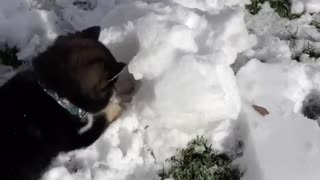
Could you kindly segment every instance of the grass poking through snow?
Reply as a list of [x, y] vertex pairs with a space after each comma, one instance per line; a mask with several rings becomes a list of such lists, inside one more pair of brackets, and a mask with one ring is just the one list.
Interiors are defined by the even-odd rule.
[[291, 13], [290, 6], [291, 8], [291, 4], [290, 0], [251, 0], [251, 4], [247, 5], [246, 8], [250, 13], [254, 15], [258, 13], [261, 9], [261, 7], [264, 3], [268, 2], [270, 5], [279, 16], [284, 18], [293, 19], [298, 18], [302, 15], [300, 14], [295, 14]]
[[170, 164], [170, 168], [166, 170], [165, 169], [159, 174], [162, 180], [166, 179], [183, 180], [240, 180], [241, 175], [241, 171], [236, 167], [232, 166], [232, 159], [224, 154], [218, 154], [214, 152], [210, 145], [207, 144], [207, 140], [202, 137], [196, 137], [198, 138], [189, 142], [186, 148], [178, 150], [176, 155], [167, 160]]

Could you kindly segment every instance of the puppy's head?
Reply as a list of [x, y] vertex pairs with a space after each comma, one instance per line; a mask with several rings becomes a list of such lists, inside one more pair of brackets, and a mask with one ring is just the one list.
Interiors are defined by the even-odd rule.
[[55, 41], [52, 46], [33, 60], [33, 64], [34, 70], [38, 77], [40, 82], [47, 88], [56, 92], [61, 97], [66, 98], [75, 105], [91, 113], [95, 113], [103, 109], [107, 105], [112, 94], [114, 85], [117, 80], [115, 77], [121, 71], [125, 65], [124, 63], [117, 62], [108, 49], [100, 42], [98, 40], [100, 33], [100, 27], [95, 26], [76, 33], [58, 37]]

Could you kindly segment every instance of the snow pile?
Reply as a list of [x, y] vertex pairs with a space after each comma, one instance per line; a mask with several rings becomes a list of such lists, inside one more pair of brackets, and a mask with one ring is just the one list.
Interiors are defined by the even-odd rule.
[[[247, 46], [246, 41], [247, 35], [241, 17], [241, 11], [228, 9], [221, 15], [207, 15], [202, 18], [192, 11], [177, 6], [167, 15], [156, 15], [152, 14], [137, 21], [137, 34], [140, 41], [140, 50], [129, 65], [129, 70], [136, 79], [140, 79], [142, 84], [135, 98], [137, 110], [141, 110], [139, 113], [149, 126], [147, 133], [148, 140], [157, 158], [162, 160], [175, 151], [176, 145], [175, 141], [184, 144], [180, 137], [185, 137], [185, 140], [190, 140], [192, 134], [199, 133], [212, 133], [217, 127], [220, 122], [222, 133], [213, 133], [212, 142], [216, 148], [222, 148], [221, 139], [228, 135], [229, 129], [228, 120], [235, 120], [240, 110], [240, 102], [233, 73], [229, 66], [235, 59], [237, 53]], [[229, 40], [236, 37], [236, 43], [231, 44]], [[239, 29], [233, 29], [231, 25], [237, 25]], [[169, 138], [173, 143], [168, 144]], [[146, 31], [145, 26], [150, 26]]]

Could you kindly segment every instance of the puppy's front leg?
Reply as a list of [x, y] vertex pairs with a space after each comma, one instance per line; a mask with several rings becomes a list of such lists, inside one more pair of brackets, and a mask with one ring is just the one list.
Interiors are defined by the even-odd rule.
[[94, 114], [89, 114], [85, 117], [86, 119], [86, 124], [79, 129], [77, 134], [73, 136], [69, 142], [68, 146], [70, 146], [66, 149], [71, 150], [89, 146], [99, 138], [112, 122], [114, 122], [121, 114], [123, 110], [123, 109], [119, 103], [112, 101], [110, 101], [108, 105], [102, 110], [98, 113]]

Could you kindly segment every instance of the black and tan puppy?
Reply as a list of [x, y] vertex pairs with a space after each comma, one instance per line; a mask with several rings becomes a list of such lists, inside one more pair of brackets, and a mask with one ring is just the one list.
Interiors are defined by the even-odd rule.
[[[117, 75], [123, 68], [125, 64], [117, 62], [109, 51], [98, 39], [100, 32], [100, 27], [92, 27], [80, 32], [58, 37], [52, 46], [33, 60], [33, 69], [22, 71], [6, 82], [0, 89], [0, 109], [1, 127], [0, 131], [1, 155], [1, 164], [5, 165], [0, 169], [1, 179], [10, 180], [38, 180], [55, 157], [61, 152], [65, 152], [88, 146], [94, 142], [103, 133], [106, 128], [119, 114], [121, 110], [118, 106], [110, 105], [109, 101], [112, 95], [114, 85], [117, 80]], [[79, 108], [75, 111], [82, 113], [73, 113], [71, 108]]]

